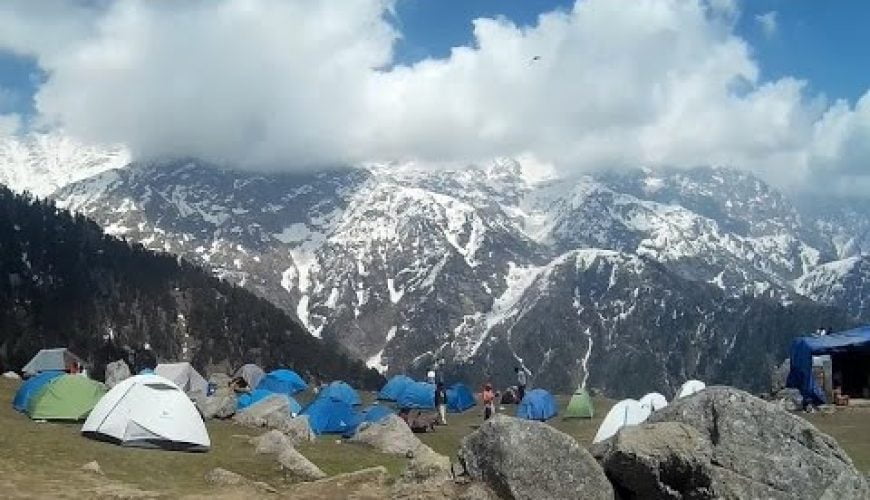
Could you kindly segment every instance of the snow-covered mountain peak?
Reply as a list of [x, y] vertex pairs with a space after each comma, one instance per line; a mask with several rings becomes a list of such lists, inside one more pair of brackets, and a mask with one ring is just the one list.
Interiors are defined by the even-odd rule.
[[18, 192], [28, 191], [37, 196], [44, 198], [63, 186], [91, 177], [105, 171], [123, 167], [130, 162], [130, 153], [121, 146], [105, 147], [87, 145], [60, 133], [34, 134], [22, 137], [0, 137], [0, 184], [4, 184]]

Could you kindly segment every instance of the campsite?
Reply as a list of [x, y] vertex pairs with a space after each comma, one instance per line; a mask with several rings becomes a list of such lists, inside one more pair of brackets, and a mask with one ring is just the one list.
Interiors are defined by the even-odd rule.
[[[264, 429], [246, 427], [229, 421], [211, 420], [205, 422], [212, 445], [207, 453], [172, 452], [155, 449], [131, 448], [81, 437], [81, 424], [58, 422], [34, 422], [8, 404], [0, 410], [0, 445], [5, 451], [0, 461], [0, 486], [12, 496], [50, 498], [55, 496], [86, 497], [165, 497], [232, 495], [236, 490], [209, 485], [203, 478], [207, 472], [218, 467], [236, 472], [247, 478], [274, 486], [280, 491], [292, 491], [292, 483], [287, 481], [273, 458], [256, 454], [248, 439], [263, 433]], [[349, 442], [334, 434], [322, 434], [315, 441], [298, 445], [297, 450], [329, 475], [343, 474], [380, 465], [386, 467], [390, 480], [398, 478], [407, 465], [407, 459], [378, 452], [370, 448]], [[870, 408], [847, 408], [831, 413], [816, 413], [805, 417], [820, 429], [834, 436], [851, 456], [859, 470], [870, 471]], [[438, 453], [455, 459], [462, 439], [477, 429], [482, 422], [482, 407], [478, 404], [465, 412], [448, 414], [448, 426], [438, 426], [433, 433], [417, 434], [421, 441]], [[600, 397], [590, 398], [595, 410], [592, 418], [563, 418], [572, 395], [557, 395], [553, 401], [559, 414], [547, 421], [549, 425], [571, 436], [584, 447], [588, 447], [614, 402]], [[0, 396], [11, 402], [20, 382], [3, 378], [0, 382]], [[360, 392], [363, 407], [376, 402], [377, 393]], [[83, 465], [96, 460], [101, 468], [101, 474], [80, 470]], [[301, 391], [294, 395], [303, 406], [314, 397], [309, 391]], [[499, 412], [513, 415], [519, 410], [519, 405], [500, 405]]]

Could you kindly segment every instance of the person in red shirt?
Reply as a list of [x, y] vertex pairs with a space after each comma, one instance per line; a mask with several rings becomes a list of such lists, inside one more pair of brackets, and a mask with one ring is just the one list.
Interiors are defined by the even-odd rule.
[[495, 406], [494, 402], [496, 396], [490, 383], [486, 383], [483, 390], [482, 394], [482, 398], [484, 406], [484, 422], [493, 416], [495, 410]]

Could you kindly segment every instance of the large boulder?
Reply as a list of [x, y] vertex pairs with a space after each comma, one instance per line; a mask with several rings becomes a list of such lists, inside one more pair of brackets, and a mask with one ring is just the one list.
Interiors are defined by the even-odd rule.
[[131, 372], [129, 367], [125, 361], [121, 360], [117, 360], [106, 365], [105, 372], [105, 384], [110, 389], [122, 381], [130, 377], [131, 377]]
[[311, 462], [294, 448], [291, 446], [286, 446], [280, 452], [277, 458], [282, 467], [286, 476], [291, 479], [305, 481], [310, 481], [325, 478], [326, 474], [321, 469]]
[[222, 419], [226, 419], [231, 417], [237, 412], [237, 396], [231, 389], [225, 386], [221, 389], [220, 385], [216, 392], [210, 396], [198, 398], [197, 404], [204, 418], [209, 419], [215, 418]]
[[256, 404], [236, 413], [233, 417], [234, 421], [243, 425], [257, 427], [264, 427], [266, 424], [266, 417], [273, 412], [286, 410], [288, 406], [288, 401], [286, 397], [281, 395], [275, 394], [263, 399]]
[[303, 442], [308, 442], [316, 440], [316, 436], [310, 426], [308, 415], [301, 415], [293, 417], [286, 405], [284, 408], [275, 411], [267, 415], [263, 419], [263, 425], [267, 428], [277, 430], [287, 435], [291, 442], [294, 446]]
[[255, 452], [258, 454], [279, 454], [285, 448], [292, 445], [291, 440], [281, 432], [277, 430], [271, 430], [261, 435], [250, 439], [250, 443], [255, 446]]
[[405, 422], [396, 415], [391, 415], [378, 422], [366, 422], [360, 425], [356, 433], [348, 440], [352, 442], [366, 444], [384, 453], [405, 456], [412, 454], [422, 445], [421, 441], [416, 437]]
[[614, 492], [603, 471], [593, 457], [572, 437], [559, 431], [544, 423], [519, 419], [503, 415], [498, 415], [485, 423], [476, 431], [463, 439], [459, 452], [459, 458], [467, 474], [473, 479], [485, 482], [501, 498], [520, 499], [560, 498], [613, 499]]
[[602, 465], [617, 493], [624, 498], [659, 498], [664, 499], [701, 498], [713, 498], [711, 470], [712, 447], [707, 438], [690, 426], [675, 421], [624, 427], [612, 438], [593, 446], [592, 452]]
[[[677, 422], [695, 429], [704, 440], [694, 438], [684, 441], [683, 446], [698, 446], [696, 458], [702, 461], [707, 460], [703, 442], [709, 442], [710, 450], [708, 469], [713, 496], [727, 498], [780, 498], [784, 499], [851, 498], [870, 498], [870, 489], [863, 475], [856, 470], [851, 460], [833, 438], [820, 432], [807, 421], [771, 404], [742, 391], [728, 387], [708, 387], [703, 391], [682, 399], [651, 415], [648, 423]], [[674, 456], [685, 456], [688, 452], [683, 448]], [[660, 445], [661, 436], [649, 440]], [[643, 465], [639, 459], [634, 465]], [[642, 433], [647, 427], [636, 431]], [[661, 450], [661, 446], [651, 448]]]

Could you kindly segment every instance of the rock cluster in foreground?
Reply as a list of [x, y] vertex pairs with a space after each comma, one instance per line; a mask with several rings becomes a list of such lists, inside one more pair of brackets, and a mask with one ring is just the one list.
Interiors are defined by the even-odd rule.
[[290, 488], [288, 498], [307, 498], [354, 494], [359, 498], [427, 499], [450, 498], [477, 499], [719, 499], [759, 498], [782, 499], [870, 499], [867, 477], [859, 473], [837, 442], [804, 420], [775, 405], [730, 387], [710, 387], [694, 395], [680, 400], [655, 413], [642, 425], [623, 428], [615, 436], [592, 447], [591, 454], [572, 437], [545, 424], [498, 415], [462, 440], [456, 466], [424, 445], [397, 418], [364, 427], [352, 441], [372, 447], [380, 452], [409, 456], [408, 469], [394, 482], [388, 481], [382, 468], [324, 478], [318, 469], [296, 452], [290, 461], [293, 438], [275, 430], [252, 440], [259, 453], [277, 454], [278, 461], [298, 480], [313, 481]]

